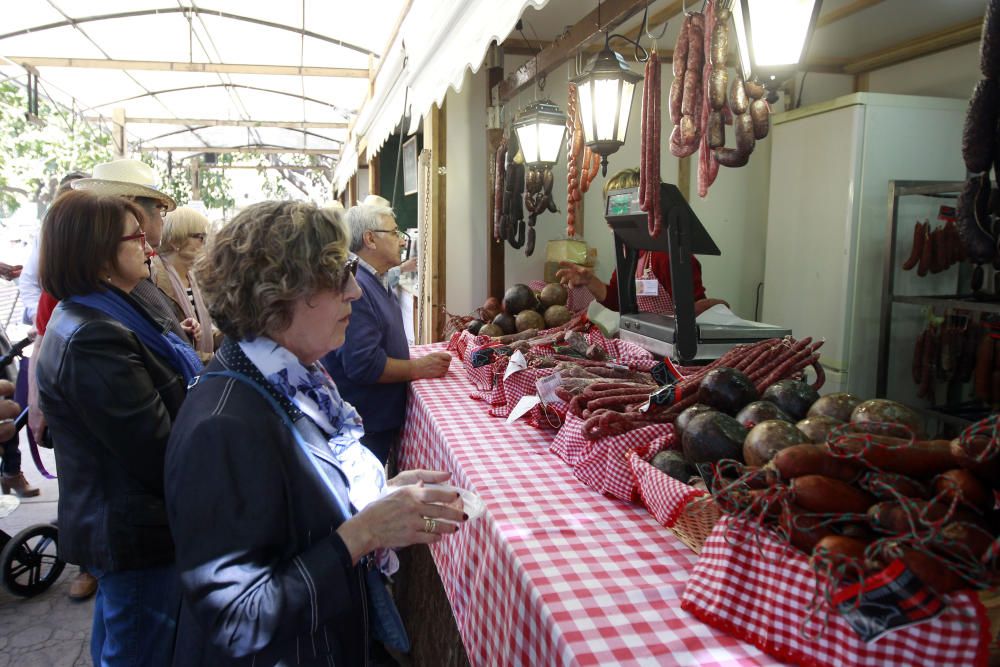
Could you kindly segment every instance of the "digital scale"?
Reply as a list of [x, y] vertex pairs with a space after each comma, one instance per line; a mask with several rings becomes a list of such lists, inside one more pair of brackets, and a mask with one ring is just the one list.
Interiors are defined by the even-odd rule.
[[[717, 359], [735, 345], [791, 335], [791, 330], [785, 327], [756, 323], [740, 325], [720, 324], [698, 324], [695, 319], [692, 274], [692, 258], [694, 254], [720, 256], [721, 252], [676, 186], [661, 182], [659, 195], [664, 216], [663, 232], [656, 238], [651, 238], [648, 231], [648, 214], [639, 208], [638, 187], [610, 191], [606, 200], [605, 219], [614, 232], [614, 248], [617, 268], [620, 315], [619, 335], [621, 339], [635, 343], [657, 356], [665, 356], [684, 364], [699, 363]], [[638, 312], [635, 277], [640, 250], [667, 252], [669, 257], [675, 316]]]

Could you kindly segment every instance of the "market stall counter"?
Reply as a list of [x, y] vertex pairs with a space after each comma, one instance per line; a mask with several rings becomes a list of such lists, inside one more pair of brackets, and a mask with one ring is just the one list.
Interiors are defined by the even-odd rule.
[[[658, 524], [642, 507], [610, 499], [584, 486], [561, 460], [548, 452], [553, 432], [535, 429], [521, 421], [510, 424], [490, 415], [470, 397], [470, 385], [457, 359], [444, 378], [412, 382], [400, 454], [400, 469], [420, 467], [453, 471], [452, 484], [476, 492], [487, 504], [487, 513], [430, 549], [470, 662], [474, 665], [537, 665], [676, 664], [684, 665], [775, 664], [774, 660], [754, 647], [707, 626], [680, 608], [680, 599], [697, 557], [678, 538]], [[442, 343], [411, 348], [414, 358], [446, 347]], [[415, 651], [423, 638], [413, 636]]]

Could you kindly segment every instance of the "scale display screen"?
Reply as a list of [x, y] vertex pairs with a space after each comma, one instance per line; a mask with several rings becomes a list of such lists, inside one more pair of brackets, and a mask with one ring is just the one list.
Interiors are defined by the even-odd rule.
[[632, 203], [634, 200], [634, 192], [630, 191], [625, 193], [611, 194], [608, 198], [608, 206], [607, 215], [628, 215], [632, 210]]

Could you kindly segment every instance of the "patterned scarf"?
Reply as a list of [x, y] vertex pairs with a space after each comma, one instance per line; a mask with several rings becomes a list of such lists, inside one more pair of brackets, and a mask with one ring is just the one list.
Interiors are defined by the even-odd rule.
[[188, 281], [192, 291], [196, 307], [193, 308], [177, 271], [169, 261], [161, 256], [156, 256], [152, 263], [163, 269], [169, 280], [174, 296], [173, 300], [178, 304], [186, 318], [194, 318], [202, 325], [201, 334], [196, 346], [197, 351], [210, 355], [214, 350], [214, 342], [211, 318], [207, 307], [203, 300], [201, 292], [194, 275], [190, 270], [187, 274]]
[[331, 378], [318, 362], [307, 368], [290, 352], [269, 338], [259, 337], [252, 341], [241, 341], [239, 345], [242, 351], [279, 393], [284, 395], [319, 427], [327, 437], [330, 450], [348, 480], [350, 501], [358, 512], [382, 495], [386, 487], [385, 471], [376, 456], [360, 442], [364, 430], [361, 417], [352, 405], [344, 401]]
[[[328, 446], [348, 482], [348, 495], [353, 508], [359, 512], [366, 506], [387, 493], [385, 469], [374, 454], [359, 441], [364, 434], [362, 419], [354, 407], [343, 400], [333, 381], [320, 364], [316, 363], [307, 368], [289, 351], [269, 338], [259, 337], [252, 341], [240, 341], [238, 346], [272, 386], [289, 400], [318, 426], [328, 438]], [[391, 575], [399, 569], [399, 561], [393, 549], [377, 549], [373, 555], [376, 564], [384, 574]]]

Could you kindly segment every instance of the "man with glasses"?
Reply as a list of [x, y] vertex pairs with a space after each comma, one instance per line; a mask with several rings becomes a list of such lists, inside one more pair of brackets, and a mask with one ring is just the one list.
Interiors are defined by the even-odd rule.
[[356, 278], [363, 291], [362, 297], [354, 302], [344, 345], [323, 358], [323, 363], [334, 379], [344, 399], [355, 407], [364, 420], [365, 435], [361, 441], [385, 464], [404, 420], [407, 382], [415, 379], [440, 377], [447, 373], [451, 360], [450, 353], [438, 352], [410, 361], [399, 302], [390, 284], [390, 270], [399, 265], [401, 252], [407, 243], [407, 235], [399, 230], [392, 209], [387, 206], [360, 205], [351, 208], [345, 216], [351, 231], [351, 252], [360, 260]]

